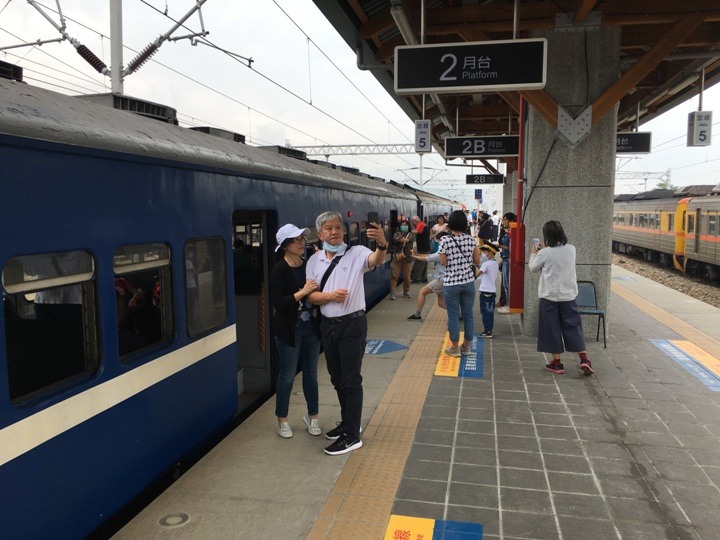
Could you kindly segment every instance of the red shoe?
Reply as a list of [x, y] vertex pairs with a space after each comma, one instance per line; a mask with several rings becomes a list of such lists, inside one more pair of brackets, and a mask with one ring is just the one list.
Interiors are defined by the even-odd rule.
[[580, 364], [580, 369], [583, 371], [584, 375], [589, 376], [593, 374], [594, 374], [594, 369], [593, 369], [590, 361], [588, 360], [583, 360]]
[[562, 363], [558, 361], [559, 362], [554, 362], [547, 364], [546, 363], [545, 369], [552, 372], [556, 374], [563, 374], [565, 373], [563, 364]]

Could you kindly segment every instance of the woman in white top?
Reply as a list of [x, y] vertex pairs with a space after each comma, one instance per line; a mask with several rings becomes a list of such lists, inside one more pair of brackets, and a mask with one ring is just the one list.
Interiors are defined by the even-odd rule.
[[552, 353], [552, 362], [546, 365], [546, 369], [557, 374], [564, 374], [564, 367], [560, 360], [563, 351], [578, 352], [580, 357], [580, 367], [586, 376], [595, 373], [587, 357], [581, 319], [575, 299], [578, 292], [575, 266], [576, 254], [575, 247], [567, 243], [567, 238], [559, 221], [547, 221], [543, 227], [544, 242], [538, 246], [532, 245], [529, 268], [532, 272], [541, 272], [538, 289], [539, 302], [538, 352]]
[[[451, 233], [441, 238], [439, 247], [440, 263], [446, 270], [443, 280], [443, 291], [448, 317], [448, 330], [452, 344], [450, 348], [445, 349], [446, 354], [457, 357], [470, 353], [474, 329], [474, 322], [473, 311], [475, 295], [474, 281], [475, 277], [471, 265], [480, 263], [480, 253], [475, 239], [465, 233], [468, 224], [467, 218], [463, 212], [458, 210], [451, 214], [448, 223]], [[459, 320], [461, 314], [464, 324], [464, 340], [461, 348], [459, 345]]]

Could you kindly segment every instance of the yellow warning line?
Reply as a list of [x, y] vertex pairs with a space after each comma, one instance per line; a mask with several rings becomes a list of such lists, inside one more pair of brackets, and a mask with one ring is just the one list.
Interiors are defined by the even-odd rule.
[[616, 283], [611, 283], [611, 291], [628, 301], [658, 321], [665, 325], [678, 334], [684, 337], [708, 354], [716, 359], [720, 358], [720, 341], [716, 340], [705, 333], [666, 311], [660, 308], [651, 302], [630, 291]]
[[670, 343], [671, 343], [686, 353], [702, 365], [711, 372], [720, 377], [720, 359], [714, 357], [705, 351], [689, 341], [671, 340]]
[[447, 330], [446, 312], [434, 305], [422, 325], [363, 433], [363, 447], [353, 452], [339, 476], [324, 506], [319, 513], [308, 536], [309, 540], [325, 540], [347, 538], [385, 538], [390, 520], [393, 503], [413, 441], [426, 395], [438, 360], [438, 349]]

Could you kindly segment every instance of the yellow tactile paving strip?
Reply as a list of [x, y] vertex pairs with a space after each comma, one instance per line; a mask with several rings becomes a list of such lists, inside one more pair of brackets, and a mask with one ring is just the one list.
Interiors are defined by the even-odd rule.
[[616, 283], [611, 283], [611, 291], [630, 302], [634, 305], [678, 334], [684, 337], [716, 359], [720, 359], [720, 342], [707, 334], [658, 307], [654, 304]]
[[[427, 391], [436, 367], [440, 347], [446, 332], [446, 312], [433, 306], [382, 398], [363, 435], [363, 447], [350, 456], [323, 508], [318, 515], [308, 536], [312, 540], [329, 540], [343, 538], [383, 538], [389, 521], [394, 500], [411, 447]], [[715, 358], [720, 358], [720, 342], [619, 285], [612, 283], [612, 291], [689, 340]]]
[[400, 483], [406, 460], [411, 448], [428, 388], [432, 378], [438, 358], [439, 349], [446, 331], [446, 312], [435, 305], [428, 314], [363, 433], [363, 447], [353, 452], [335, 484], [324, 506], [318, 515], [308, 536], [311, 540], [349, 538], [383, 538], [390, 519], [394, 498]]

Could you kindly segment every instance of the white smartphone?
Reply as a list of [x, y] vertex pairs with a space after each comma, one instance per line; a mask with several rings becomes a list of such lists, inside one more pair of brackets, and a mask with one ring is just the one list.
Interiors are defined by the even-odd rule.
[[536, 250], [539, 250], [540, 248], [540, 239], [538, 238], [533, 238], [533, 244]]

